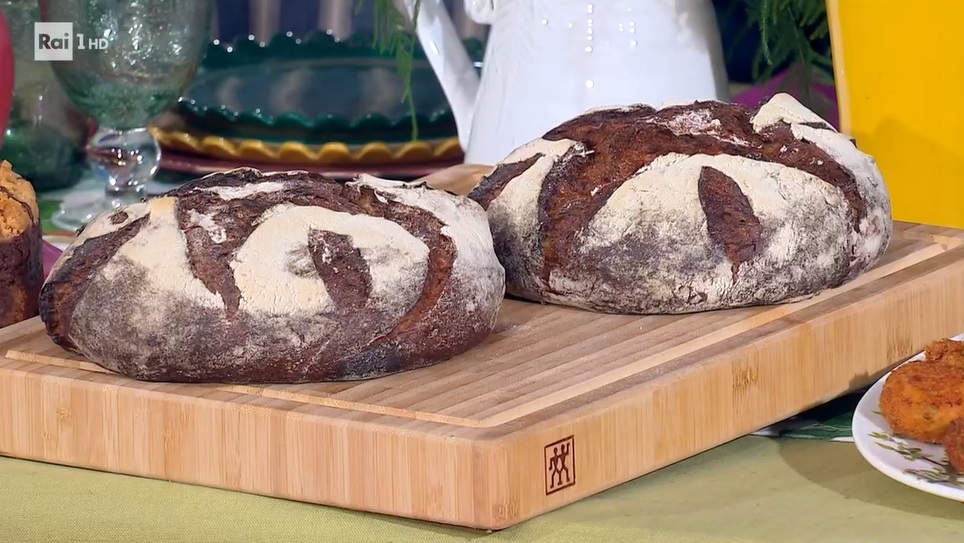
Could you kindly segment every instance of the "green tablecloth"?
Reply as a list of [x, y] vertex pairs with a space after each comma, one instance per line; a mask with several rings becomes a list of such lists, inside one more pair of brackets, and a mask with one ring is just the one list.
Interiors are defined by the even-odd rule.
[[420, 543], [482, 541], [486, 543], [514, 542], [673, 543], [902, 543], [955, 542], [964, 537], [964, 505], [906, 487], [877, 472], [861, 458], [853, 444], [810, 440], [746, 437], [505, 531], [488, 533], [179, 484], [0, 458], [0, 543], [60, 542], [339, 542]]

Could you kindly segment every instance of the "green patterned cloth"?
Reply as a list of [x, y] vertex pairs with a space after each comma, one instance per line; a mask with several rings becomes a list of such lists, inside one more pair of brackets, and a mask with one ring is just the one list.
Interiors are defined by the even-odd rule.
[[866, 391], [862, 390], [834, 400], [796, 416], [753, 433], [759, 436], [849, 442], [853, 442], [851, 427], [855, 408], [860, 399]]

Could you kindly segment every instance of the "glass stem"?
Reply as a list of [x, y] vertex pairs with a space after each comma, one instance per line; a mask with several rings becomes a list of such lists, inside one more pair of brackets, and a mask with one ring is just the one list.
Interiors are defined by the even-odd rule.
[[120, 130], [100, 128], [91, 139], [87, 149], [90, 166], [94, 174], [99, 180], [104, 182], [106, 195], [113, 208], [140, 201], [147, 196], [147, 185], [156, 173], [160, 162], [161, 150], [156, 140], [147, 128]]

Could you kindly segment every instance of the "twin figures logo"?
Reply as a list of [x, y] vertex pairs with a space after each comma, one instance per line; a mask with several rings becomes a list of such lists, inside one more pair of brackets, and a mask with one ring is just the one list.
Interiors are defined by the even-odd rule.
[[35, 22], [34, 27], [34, 61], [73, 61], [74, 50], [102, 50], [108, 47], [108, 39], [101, 37], [88, 37], [81, 33], [74, 33], [72, 22]]

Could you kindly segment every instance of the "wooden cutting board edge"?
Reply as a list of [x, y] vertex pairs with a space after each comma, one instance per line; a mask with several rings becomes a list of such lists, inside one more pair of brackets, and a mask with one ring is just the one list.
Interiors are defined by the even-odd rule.
[[[898, 362], [920, 351], [928, 341], [964, 331], [964, 306], [948, 301], [964, 299], [964, 231], [919, 225], [904, 232], [943, 246], [944, 253], [889, 275], [890, 283], [865, 285], [814, 306], [683, 356], [675, 367], [643, 372], [490, 428], [455, 427], [434, 422], [396, 419], [388, 415], [349, 413], [331, 406], [297, 405], [280, 398], [254, 397], [223, 391], [193, 397], [186, 387], [131, 382], [109, 374], [0, 358], [0, 424], [0, 454], [93, 469], [156, 478], [483, 529], [503, 529], [676, 462], [867, 384]], [[430, 185], [465, 194], [490, 167], [465, 165], [429, 177]], [[551, 486], [549, 466], [564, 457], [568, 484]], [[1, 344], [30, 325], [23, 323], [0, 331]], [[231, 435], [219, 443], [198, 419]], [[98, 414], [110, 414], [110, 423], [92, 418]], [[162, 436], [148, 427], [163, 423]], [[693, 422], [681, 433], [678, 420]], [[239, 452], [231, 452], [224, 442], [237, 444]], [[860, 306], [846, 303], [866, 296]], [[22, 405], [41, 405], [28, 412]]]
[[[252, 399], [238, 414], [256, 428], [268, 421], [261, 435], [278, 435], [278, 423], [292, 434], [328, 433], [341, 427], [358, 441], [387, 446], [395, 456], [418, 450], [434, 466], [450, 464], [451, 473], [439, 480], [435, 492], [441, 497], [471, 490], [471, 509], [455, 503], [418, 507], [374, 503], [348, 495], [322, 496], [273, 491], [262, 483], [249, 485], [210, 481], [202, 472], [191, 478], [170, 465], [164, 474], [153, 468], [122, 469], [85, 460], [82, 451], [94, 445], [89, 442], [64, 458], [48, 442], [42, 451], [10, 450], [0, 427], [0, 452], [18, 457], [185, 482], [485, 529], [501, 529], [573, 502], [706, 450], [870, 382], [892, 365], [920, 351], [928, 340], [964, 331], [964, 308], [944, 301], [964, 298], [964, 249], [958, 248], [941, 255], [944, 265], [927, 272], [935, 263], [922, 263], [895, 274], [895, 288], [876, 293], [859, 306], [845, 305], [815, 321], [777, 320], [755, 338], [737, 336], [729, 341], [753, 345], [753, 352], [727, 353], [725, 343], [689, 355], [703, 359], [703, 364], [689, 367], [673, 378], [637, 376], [642, 386], [621, 383], [619, 392], [601, 389], [585, 397], [571, 399], [540, 414], [541, 420], [518, 419], [498, 429], [454, 428], [427, 422], [421, 432], [396, 432], [389, 418], [360, 423], [349, 431], [345, 426], [350, 423], [336, 409], [313, 406], [291, 412], [278, 421], [276, 408], [284, 409], [284, 402], [268, 399]], [[104, 374], [75, 378], [82, 371], [59, 368], [34, 374], [36, 364], [21, 362], [11, 365], [0, 362], [0, 392], [12, 382], [31, 383], [32, 395], [60, 397], [81, 394], [89, 401], [109, 387], [115, 403], [128, 394], [133, 402], [170, 410], [171, 396], [152, 383], [120, 388], [101, 380], [118, 378]], [[562, 440], [572, 445], [575, 485], [548, 494], [546, 490], [547, 447]], [[807, 381], [807, 361], [822, 360], [831, 368], [861, 358], [864, 371], [829, 375], [827, 384], [798, 388], [793, 383]], [[700, 426], [700, 416], [679, 415], [699, 404], [709, 420], [729, 402], [728, 393], [735, 409], [725, 421]], [[673, 417], [698, 421], [681, 443], [659, 435], [673, 432]], [[196, 409], [208, 411], [220, 402], [217, 398], [181, 400], [177, 412]], [[805, 331], [792, 360], [782, 359], [788, 335]], [[779, 390], [761, 390], [768, 373], [787, 372]], [[47, 410], [42, 427], [56, 428], [64, 424], [62, 410]], [[874, 337], [867, 330], [888, 330], [892, 336], [875, 343], [851, 341], [855, 337]], [[377, 476], [393, 478], [400, 465], [376, 469]], [[779, 400], [767, 409], [770, 414], [762, 417], [754, 405]], [[0, 421], [4, 397], [15, 398], [17, 394], [0, 394]], [[351, 459], [341, 459], [344, 469], [351, 469]], [[888, 315], [884, 326], [873, 316]], [[297, 473], [313, 471], [304, 464]]]

